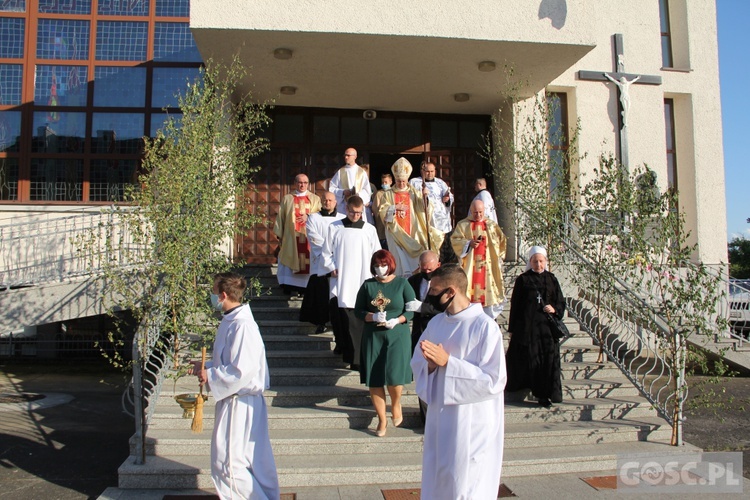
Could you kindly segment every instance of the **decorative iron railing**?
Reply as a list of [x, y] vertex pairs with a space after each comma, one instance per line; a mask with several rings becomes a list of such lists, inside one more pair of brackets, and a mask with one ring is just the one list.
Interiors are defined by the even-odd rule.
[[158, 317], [142, 322], [136, 332], [132, 347], [132, 378], [122, 395], [122, 405], [125, 412], [134, 417], [135, 429], [134, 437], [135, 447], [135, 464], [140, 465], [145, 464], [145, 441], [147, 428], [155, 409], [172, 355], [173, 346], [172, 339], [162, 333], [163, 317]]
[[[107, 208], [89, 208], [37, 214], [0, 220], [0, 289], [4, 289], [60, 281], [99, 273], [107, 262], [116, 261], [124, 264], [135, 255], [135, 244], [125, 224], [121, 222], [118, 211]], [[110, 241], [111, 245], [98, 244], [84, 245], [85, 241], [99, 242]]]
[[[683, 338], [668, 328], [668, 323], [646, 298], [644, 294], [619, 276], [611, 274], [588, 259], [577, 241], [578, 228], [569, 221], [550, 228], [543, 217], [520, 200], [516, 209], [516, 218], [518, 254], [524, 257], [532, 245], [552, 242], [551, 266], [562, 287], [567, 299], [568, 312], [593, 339], [600, 349], [600, 360], [614, 363], [673, 428], [673, 443], [682, 444], [682, 409], [688, 393], [684, 370], [685, 348], [679, 348], [676, 355], [679, 359], [670, 359], [665, 344], [668, 340], [679, 346], [684, 346]], [[541, 232], [535, 231], [530, 240], [527, 228], [546, 228]]]

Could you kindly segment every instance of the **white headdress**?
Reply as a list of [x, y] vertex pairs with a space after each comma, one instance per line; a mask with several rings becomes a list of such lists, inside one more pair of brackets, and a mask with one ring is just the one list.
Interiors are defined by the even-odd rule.
[[399, 180], [399, 179], [404, 180], [404, 179], [408, 180], [412, 172], [412, 166], [409, 161], [405, 157], [401, 157], [394, 163], [391, 169], [394, 176], [394, 179]]
[[547, 252], [545, 248], [541, 246], [534, 246], [529, 249], [527, 254], [526, 265], [525, 270], [527, 271], [531, 269], [531, 259], [534, 255], [538, 254], [542, 254], [548, 260], [545, 266], [545, 270], [549, 271], [549, 264], [548, 259]]

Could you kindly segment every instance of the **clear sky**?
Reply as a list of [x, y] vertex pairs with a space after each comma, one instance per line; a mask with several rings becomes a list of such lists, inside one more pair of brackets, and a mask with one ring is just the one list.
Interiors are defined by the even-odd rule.
[[750, 239], [750, 225], [746, 222], [750, 215], [750, 147], [750, 138], [748, 132], [750, 125], [750, 64], [748, 36], [750, 36], [750, 0], [717, 0], [721, 92], [726, 184], [727, 219], [729, 238], [735, 235], [743, 235]]

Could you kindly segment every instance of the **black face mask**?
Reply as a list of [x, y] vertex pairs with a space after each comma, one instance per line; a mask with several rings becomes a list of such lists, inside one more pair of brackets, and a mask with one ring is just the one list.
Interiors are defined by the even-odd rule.
[[430, 281], [432, 276], [432, 272], [423, 272], [423, 279], [427, 280], [425, 281]]
[[443, 303], [440, 302], [443, 295], [444, 295], [451, 289], [446, 288], [437, 295], [432, 295], [428, 294], [426, 297], [426, 301], [436, 310], [440, 312], [445, 312], [455, 297], [455, 295], [450, 298], [447, 302]]

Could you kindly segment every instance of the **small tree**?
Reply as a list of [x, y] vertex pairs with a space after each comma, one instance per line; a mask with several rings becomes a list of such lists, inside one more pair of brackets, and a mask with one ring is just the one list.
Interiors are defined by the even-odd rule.
[[[677, 193], [669, 191], [659, 192], [655, 174], [646, 167], [639, 167], [628, 173], [614, 158], [602, 156], [593, 178], [582, 190], [583, 211], [579, 220], [582, 250], [594, 265], [589, 282], [594, 283], [592, 300], [597, 317], [597, 337], [602, 349], [606, 340], [603, 334], [602, 299], [621, 283], [628, 284], [643, 300], [642, 306], [620, 311], [626, 320], [644, 327], [654, 334], [655, 348], [663, 354], [672, 372], [670, 401], [673, 425], [672, 445], [681, 442], [682, 408], [687, 395], [686, 373], [689, 338], [698, 335], [710, 336], [726, 328], [726, 320], [719, 315], [718, 307], [724, 291], [721, 274], [700, 262], [690, 260], [697, 254], [697, 245], [690, 245], [683, 214], [677, 210]], [[700, 356], [700, 351], [694, 351], [692, 356]]]
[[258, 134], [269, 122], [264, 105], [255, 103], [250, 93], [239, 95], [239, 83], [246, 74], [236, 57], [229, 66], [207, 62], [198, 79], [188, 85], [187, 92], [178, 98], [181, 115], [171, 117], [153, 139], [145, 138], [145, 153], [138, 185], [127, 190], [125, 203], [114, 204], [111, 226], [93, 236], [86, 244], [105, 247], [111, 258], [104, 270], [104, 279], [116, 309], [130, 309], [138, 323], [144, 325], [158, 323], [162, 338], [173, 340], [173, 356], [180, 350], [180, 339], [211, 336], [215, 328], [207, 326], [213, 316], [208, 299], [212, 274], [227, 269], [230, 263], [226, 249], [235, 236], [261, 220], [262, 215], [246, 205], [244, 193], [257, 169], [250, 161], [267, 148], [267, 141]]
[[750, 240], [742, 236], [736, 236], [728, 243], [728, 254], [730, 270], [730, 275], [735, 278], [744, 279], [750, 278]]

